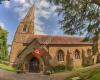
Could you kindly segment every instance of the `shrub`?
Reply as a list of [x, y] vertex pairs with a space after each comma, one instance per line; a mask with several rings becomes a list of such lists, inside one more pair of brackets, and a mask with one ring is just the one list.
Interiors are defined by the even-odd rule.
[[55, 72], [61, 72], [66, 70], [66, 69], [65, 65], [56, 65], [58, 66], [52, 67], [52, 70]]
[[73, 70], [73, 66], [67, 66], [67, 70], [72, 71]]

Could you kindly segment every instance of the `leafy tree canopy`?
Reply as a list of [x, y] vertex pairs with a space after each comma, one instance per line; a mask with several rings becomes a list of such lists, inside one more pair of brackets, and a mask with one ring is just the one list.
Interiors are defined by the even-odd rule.
[[[74, 34], [82, 34], [87, 32], [87, 37], [93, 37], [93, 35], [95, 35], [99, 34], [100, 30], [100, 6], [98, 5], [100, 1], [100, 0], [49, 0], [52, 4], [52, 1], [55, 5], [59, 5], [58, 9], [57, 10], [59, 13], [60, 14], [64, 17], [63, 18], [61, 21], [60, 19], [61, 27], [64, 31], [65, 33], [73, 35]], [[98, 3], [98, 4], [96, 3], [97, 1]]]
[[94, 42], [94, 49], [93, 47], [94, 51], [93, 49], [94, 53], [95, 53], [99, 51], [98, 48], [99, 44], [98, 46], [98, 42], [100, 38], [100, 0], [48, 0], [52, 3], [58, 6], [57, 12], [58, 10], [59, 16], [60, 14], [63, 18], [59, 21], [61, 25], [61, 29], [63, 29], [63, 31], [67, 34], [73, 35], [74, 34], [80, 35], [85, 34], [86, 36], [86, 40], [88, 39], [89, 41], [89, 37], [90, 39], [91, 37]]
[[6, 58], [8, 53], [7, 52], [7, 36], [8, 32], [0, 27], [0, 59], [5, 59]]

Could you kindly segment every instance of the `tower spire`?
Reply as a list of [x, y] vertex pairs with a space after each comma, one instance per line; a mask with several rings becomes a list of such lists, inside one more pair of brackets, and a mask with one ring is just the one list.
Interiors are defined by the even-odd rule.
[[34, 35], [34, 18], [35, 6], [33, 4], [32, 6], [29, 10], [24, 19], [22, 19], [21, 23], [20, 21], [20, 26], [18, 27], [18, 31], [16, 32], [25, 33], [33, 33]]
[[16, 61], [18, 54], [27, 46], [23, 45], [23, 44], [25, 40], [26, 42], [30, 34], [34, 34], [34, 13], [35, 9], [34, 4], [29, 10], [27, 14], [24, 19], [20, 22], [14, 37], [11, 51], [10, 60], [10, 64], [12, 65], [16, 64]]
[[27, 14], [23, 20], [21, 21], [24, 22], [34, 22], [34, 18], [35, 6], [33, 4], [32, 6], [29, 10]]

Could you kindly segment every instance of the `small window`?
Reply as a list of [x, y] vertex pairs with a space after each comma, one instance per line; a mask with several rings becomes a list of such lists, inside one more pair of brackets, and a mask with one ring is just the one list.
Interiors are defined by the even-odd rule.
[[28, 29], [26, 24], [23, 29], [23, 32], [28, 32]]
[[61, 50], [59, 50], [57, 54], [57, 60], [60, 61], [64, 61], [64, 52]]
[[75, 52], [75, 59], [80, 59], [80, 52], [81, 51], [77, 50]]

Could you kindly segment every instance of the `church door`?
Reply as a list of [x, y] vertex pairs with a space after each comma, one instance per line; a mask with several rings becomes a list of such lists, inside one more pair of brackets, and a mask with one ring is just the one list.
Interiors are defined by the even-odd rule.
[[31, 59], [29, 65], [29, 72], [37, 73], [40, 72], [39, 67], [39, 60], [38, 59], [34, 57], [34, 58]]

